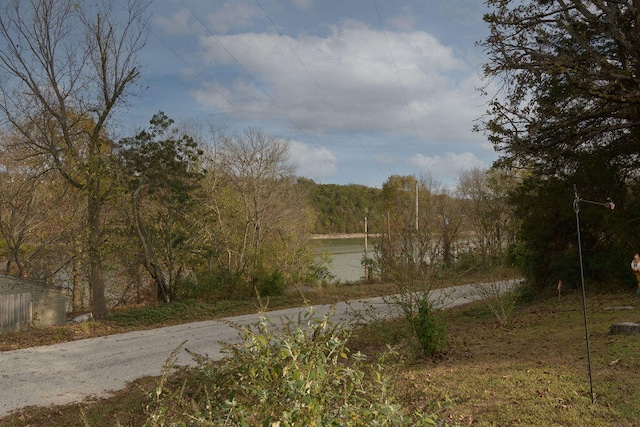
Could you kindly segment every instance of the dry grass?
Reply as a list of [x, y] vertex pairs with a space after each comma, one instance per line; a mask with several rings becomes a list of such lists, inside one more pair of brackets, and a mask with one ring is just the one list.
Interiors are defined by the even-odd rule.
[[[588, 297], [588, 313], [593, 381], [596, 403], [591, 402], [581, 294], [576, 292], [563, 296], [560, 301], [555, 297], [520, 307], [516, 311], [512, 322], [506, 327], [501, 327], [488, 308], [479, 303], [452, 309], [442, 313], [446, 319], [449, 343], [448, 351], [431, 360], [417, 360], [410, 355], [397, 384], [401, 399], [409, 407], [438, 412], [442, 418], [460, 425], [502, 426], [513, 425], [556, 426], [631, 426], [640, 425], [640, 390], [637, 386], [637, 375], [640, 370], [640, 335], [628, 336], [608, 335], [611, 324], [627, 321], [640, 322], [640, 314], [637, 309], [616, 311], [606, 307], [635, 305], [639, 302], [633, 293], [611, 292]], [[387, 325], [387, 337], [392, 336], [394, 328], [402, 328], [402, 322]], [[401, 334], [396, 330], [396, 338]]]

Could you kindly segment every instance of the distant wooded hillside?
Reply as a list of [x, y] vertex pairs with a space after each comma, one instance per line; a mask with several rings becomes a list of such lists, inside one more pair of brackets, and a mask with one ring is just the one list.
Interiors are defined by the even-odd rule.
[[369, 230], [376, 233], [376, 224], [381, 223], [383, 214], [382, 201], [382, 190], [361, 185], [352, 184], [348, 185], [326, 184], [318, 184], [311, 180], [299, 177], [298, 184], [306, 189], [309, 195], [311, 203], [318, 216], [315, 227], [314, 232], [318, 234], [341, 233], [357, 233], [363, 231], [365, 217], [369, 218]]

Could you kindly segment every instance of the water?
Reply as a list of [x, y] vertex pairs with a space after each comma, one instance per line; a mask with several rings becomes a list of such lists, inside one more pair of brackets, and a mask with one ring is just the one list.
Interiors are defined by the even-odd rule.
[[[320, 239], [316, 240], [316, 254], [327, 253], [330, 257], [330, 263], [328, 266], [330, 273], [334, 275], [336, 280], [343, 282], [352, 282], [360, 280], [364, 278], [364, 267], [360, 264], [364, 254], [364, 237], [355, 237], [353, 238], [327, 239]], [[373, 250], [373, 246], [370, 239], [368, 245], [369, 256], [372, 256]]]

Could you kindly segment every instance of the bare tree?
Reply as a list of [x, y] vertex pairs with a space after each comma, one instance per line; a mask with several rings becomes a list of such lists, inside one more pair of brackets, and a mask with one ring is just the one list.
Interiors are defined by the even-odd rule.
[[0, 110], [9, 125], [22, 134], [21, 143], [28, 157], [38, 157], [44, 165], [60, 173], [67, 183], [84, 193], [87, 206], [89, 281], [93, 292], [94, 316], [101, 318], [107, 316], [101, 247], [104, 240], [102, 222], [103, 207], [109, 195], [109, 166], [112, 147], [107, 134], [108, 121], [116, 108], [122, 104], [140, 75], [140, 65], [136, 56], [146, 43], [148, 23], [148, 0], [128, 0], [124, 6], [118, 1], [102, 1], [95, 5], [71, 0], [6, 0], [0, 11], [0, 71], [6, 79], [0, 87]]
[[310, 235], [313, 216], [306, 197], [295, 185], [293, 177], [294, 167], [290, 160], [288, 141], [250, 127], [243, 132], [229, 136], [218, 135], [213, 158], [213, 172], [207, 177], [211, 194], [211, 209], [218, 223], [215, 234], [220, 244], [221, 257], [230, 271], [254, 274], [257, 268], [264, 267], [289, 275], [292, 271], [303, 272], [306, 267], [301, 264], [307, 247], [306, 241]]
[[457, 187], [457, 192], [462, 202], [470, 205], [466, 215], [473, 230], [472, 239], [483, 257], [500, 255], [513, 240], [514, 230], [512, 207], [508, 203], [508, 192], [513, 188], [515, 181], [506, 172], [495, 169], [485, 170], [477, 168], [463, 172], [460, 176]]

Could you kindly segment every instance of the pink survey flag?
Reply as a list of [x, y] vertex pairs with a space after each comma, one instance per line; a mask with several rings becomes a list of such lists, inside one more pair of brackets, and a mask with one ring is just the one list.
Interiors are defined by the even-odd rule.
[[562, 285], [562, 281], [560, 280], [559, 280], [557, 288], [559, 290], [561, 290]]

